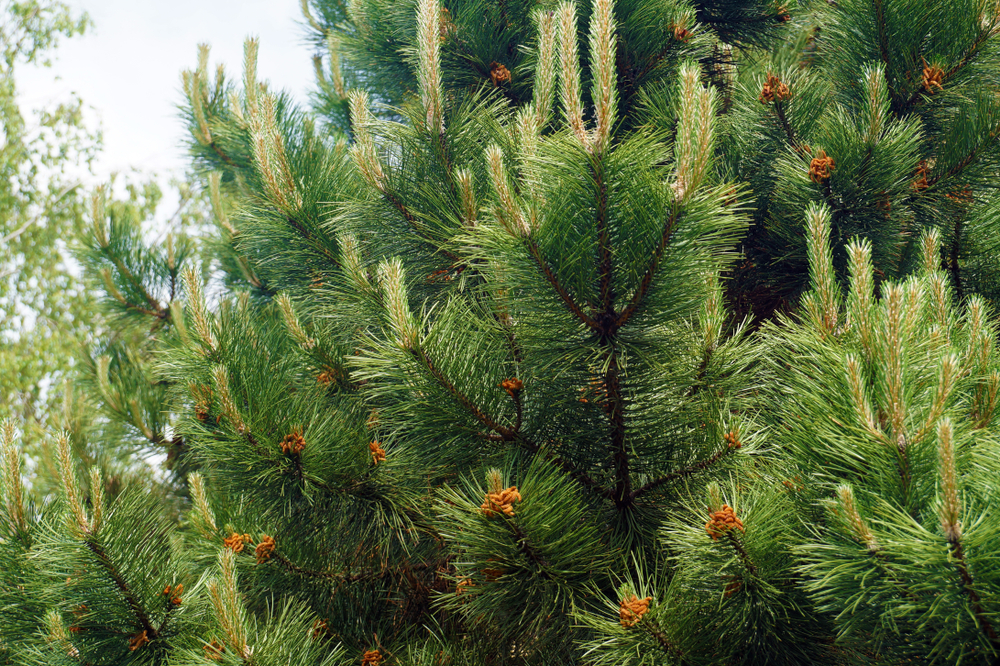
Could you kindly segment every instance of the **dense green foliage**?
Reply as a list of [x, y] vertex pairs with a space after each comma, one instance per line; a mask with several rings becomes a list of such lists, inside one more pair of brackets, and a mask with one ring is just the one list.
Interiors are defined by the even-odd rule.
[[103, 445], [164, 452], [168, 473], [153, 481], [110, 481], [96, 466], [83, 476], [65, 435], [56, 435], [62, 492], [34, 499], [22, 484], [15, 424], [4, 431], [0, 601], [0, 660], [13, 664], [828, 664], [999, 663], [1000, 545], [996, 238], [1000, 116], [997, 5], [986, 1], [848, 0], [781, 6], [756, 1], [628, 0], [591, 2], [315, 0], [304, 8], [317, 48], [318, 87], [309, 112], [256, 78], [256, 42], [248, 41], [241, 83], [210, 69], [207, 46], [184, 79], [192, 152], [219, 228], [204, 241], [182, 234], [161, 245], [144, 238], [140, 217], [95, 198], [93, 228], [78, 255], [102, 291], [117, 334], [95, 350], [90, 386], [101, 413]]

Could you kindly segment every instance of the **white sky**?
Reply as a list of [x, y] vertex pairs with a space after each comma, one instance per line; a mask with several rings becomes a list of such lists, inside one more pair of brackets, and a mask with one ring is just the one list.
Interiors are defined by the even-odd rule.
[[220, 62], [225, 64], [230, 79], [241, 77], [243, 40], [251, 34], [260, 38], [258, 77], [269, 80], [273, 89], [287, 89], [303, 104], [313, 83], [312, 52], [305, 42], [299, 0], [63, 0], [76, 12], [87, 11], [96, 25], [86, 35], [60, 42], [52, 69], [22, 67], [18, 76], [22, 108], [32, 108], [66, 99], [73, 90], [100, 116], [104, 134], [104, 152], [97, 165], [98, 181], [104, 181], [112, 171], [125, 172], [133, 168], [148, 173], [154, 171], [162, 175], [182, 172], [186, 164], [185, 132], [176, 107], [182, 102], [180, 71], [196, 67], [198, 42], [211, 44], [210, 71]]

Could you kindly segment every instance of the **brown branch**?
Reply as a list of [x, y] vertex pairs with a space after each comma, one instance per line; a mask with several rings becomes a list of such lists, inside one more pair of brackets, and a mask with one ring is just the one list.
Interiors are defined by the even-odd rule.
[[507, 519], [506, 523], [517, 540], [519, 551], [540, 568], [544, 570], [548, 568], [549, 564], [531, 544], [527, 537], [513, 519]]
[[874, 560], [880, 572], [887, 576], [895, 586], [901, 595], [913, 602], [919, 602], [922, 597], [908, 588], [891, 567], [884, 553], [879, 546], [875, 551], [869, 550], [868, 552]]
[[683, 652], [676, 646], [671, 643], [659, 625], [648, 619], [643, 619], [640, 625], [647, 629], [659, 646], [669, 655], [678, 659], [681, 666], [687, 666], [688, 662], [684, 658]]
[[670, 217], [664, 225], [660, 239], [653, 253], [652, 259], [629, 303], [616, 320], [615, 327], [620, 328], [625, 325], [636, 311], [648, 292], [665, 253], [666, 248], [670, 241], [676, 228], [680, 213], [676, 210], [671, 213]]
[[[563, 458], [543, 450], [530, 440], [522, 435], [518, 435], [515, 441], [520, 444], [531, 453], [541, 455], [543, 459], [558, 467], [565, 473], [585, 487], [593, 491], [605, 499], [613, 499], [613, 492]], [[481, 437], [493, 442], [502, 442], [507, 441], [498, 435], [479, 433]]]
[[707, 373], [708, 367], [714, 352], [714, 348], [707, 348], [704, 352], [696, 374], [694, 383], [685, 394], [686, 399], [694, 396], [703, 388], [702, 383]]
[[896, 107], [898, 99], [893, 81], [890, 75], [890, 50], [884, 12], [884, 0], [874, 0], [875, 20], [880, 58], [885, 69], [885, 74], [886, 80], [889, 90], [890, 99], [893, 107]]
[[238, 167], [237, 163], [222, 150], [217, 144], [214, 140], [207, 144], [207, 145], [222, 159], [224, 163], [231, 167], [236, 168]]
[[542, 455], [544, 459], [559, 467], [572, 478], [606, 499], [613, 499], [613, 492], [579, 469], [572, 463], [545, 450], [523, 435], [519, 435], [517, 441], [532, 453]]
[[112, 561], [110, 557], [101, 545], [95, 541], [93, 537], [87, 536], [84, 543], [105, 569], [109, 577], [122, 595], [126, 603], [141, 625], [150, 640], [155, 640], [159, 634], [138, 599]]
[[253, 448], [257, 454], [269, 459], [273, 456], [268, 455], [268, 453], [251, 432], [244, 426], [241, 432], [246, 440]]
[[[979, 50], [992, 34], [992, 28], [980, 30], [975, 41], [964, 51], [959, 61], [953, 67], [943, 74], [940, 82], [943, 83], [954, 76], [962, 69], [970, 63]], [[893, 108], [894, 113], [899, 117], [906, 113], [918, 102], [922, 99], [925, 88], [920, 85], [907, 100], [897, 107]]]
[[734, 451], [735, 447], [730, 446], [717, 452], [710, 457], [689, 467], [657, 478], [649, 482], [632, 492], [632, 499], [634, 500], [647, 493], [661, 486], [683, 478], [688, 477], [705, 470]]
[[[352, 574], [346, 574], [323, 571], [318, 571], [299, 566], [275, 550], [270, 556], [269, 561], [275, 561], [283, 568], [292, 573], [304, 577], [332, 581], [339, 583], [352, 583], [366, 580], [382, 578], [389, 576], [406, 577], [410, 571], [436, 570], [442, 565], [442, 561], [422, 562], [414, 564], [407, 564], [399, 568], [386, 568], [375, 571], [369, 571]], [[243, 551], [251, 556], [250, 551]], [[443, 562], [447, 565], [448, 557]]]
[[516, 431], [501, 425], [487, 415], [469, 398], [459, 391], [431, 361], [422, 349], [410, 349], [411, 355], [425, 366], [431, 374], [438, 382], [448, 392], [483, 425], [502, 437], [504, 441], [512, 441], [517, 435]]
[[[514, 441], [533, 454], [542, 456], [544, 460], [553, 464], [582, 485], [595, 492], [605, 499], [613, 499], [613, 492], [568, 461], [563, 458], [543, 449], [525, 435], [518, 433]], [[507, 441], [501, 435], [485, 433], [477, 433], [484, 439], [498, 443]]]
[[127, 304], [127, 307], [148, 315], [163, 319], [169, 318], [169, 314], [168, 310], [160, 305], [159, 301], [152, 296], [118, 256], [113, 253], [107, 248], [102, 248], [103, 253], [109, 258], [118, 270], [142, 295], [146, 302], [154, 309], [150, 310], [131, 304]]
[[[928, 188], [932, 187], [941, 181], [954, 177], [975, 161], [981, 151], [988, 145], [992, 145], [992, 141], [981, 141], [966, 155], [960, 161], [954, 165], [944, 173], [933, 177], [928, 180]], [[994, 139], [997, 135], [1000, 128], [996, 128], [990, 134], [990, 139]]]
[[479, 434], [487, 440], [497, 442], [515, 442], [524, 447], [533, 454], [541, 454], [548, 461], [559, 467], [572, 478], [606, 498], [612, 498], [612, 493], [598, 482], [565, 459], [542, 450], [540, 446], [520, 432], [523, 421], [523, 405], [520, 399], [520, 391], [512, 391], [516, 411], [515, 424], [513, 428], [502, 426], [489, 416], [470, 399], [457, 389], [421, 349], [411, 349], [410, 352], [413, 357], [424, 365], [441, 386], [448, 392], [483, 425], [492, 432]]
[[601, 312], [599, 316], [599, 344], [604, 350], [606, 369], [603, 380], [606, 398], [606, 409], [610, 424], [610, 442], [613, 453], [615, 479], [614, 500], [617, 510], [622, 514], [633, 505], [630, 463], [625, 434], [625, 413], [619, 363], [615, 337], [619, 329], [619, 317], [614, 308], [615, 295], [613, 285], [614, 266], [608, 221], [608, 193], [603, 171], [603, 161], [592, 162], [592, 172], [597, 188], [596, 215], [595, 224], [598, 237], [598, 269]]
[[960, 539], [949, 540], [956, 567], [960, 574], [965, 592], [972, 606], [973, 613], [981, 629], [995, 652], [1000, 652], [1000, 639], [983, 609], [980, 598], [974, 587], [972, 578], [964, 555], [964, 551]]
[[280, 564], [286, 570], [301, 576], [312, 578], [342, 582], [355, 582], [364, 579], [368, 574], [356, 574], [350, 576], [328, 572], [324, 572], [307, 569], [299, 566], [287, 559], [276, 551], [271, 554], [271, 558]]
[[426, 242], [434, 246], [436, 250], [440, 252], [455, 264], [465, 264], [463, 258], [456, 254], [439, 246], [437, 243], [433, 243], [429, 237], [421, 231], [422, 225], [405, 204], [393, 193], [386, 189], [379, 188], [385, 198], [403, 217], [409, 224], [412, 230]]
[[523, 420], [523, 405], [520, 396], [522, 391], [518, 390], [511, 391], [512, 398], [515, 404], [516, 416], [515, 424], [513, 430], [515, 434], [519, 434]]
[[557, 277], [542, 256], [539, 246], [528, 238], [525, 242], [536, 264], [551, 286], [556, 292], [567, 308], [577, 319], [593, 330], [599, 330], [599, 324], [580, 307], [569, 293], [560, 283]]
[[321, 241], [303, 224], [290, 216], [286, 216], [285, 219], [300, 235], [308, 241], [322, 253], [324, 257], [330, 261], [338, 270], [341, 266], [339, 262], [329, 249], [323, 245]]
[[[332, 495], [349, 494], [365, 487], [366, 483], [362, 480], [357, 480], [345, 485], [337, 486], [332, 485], [307, 472], [303, 469], [298, 477], [301, 481], [310, 483], [317, 488]], [[426, 517], [421, 514], [411, 507], [390, 505], [393, 510], [399, 512], [416, 527], [423, 530], [439, 541], [444, 541], [437, 529], [426, 521]], [[359, 495], [364, 499], [373, 502], [379, 500], [370, 496]]]
[[796, 151], [800, 151], [801, 145], [797, 140], [793, 129], [787, 118], [785, 111], [784, 104], [782, 100], [775, 99], [773, 106], [776, 115], [789, 143]]
[[959, 259], [962, 225], [962, 220], [960, 216], [956, 216], [954, 228], [954, 233], [951, 246], [949, 271], [958, 301], [962, 301], [964, 295], [960, 270]]
[[755, 577], [758, 573], [758, 569], [751, 559], [739, 537], [735, 534], [734, 530], [730, 529], [725, 533], [730, 543], [739, 556], [742, 563], [749, 573]]
[[164, 614], [164, 616], [157, 633], [162, 633], [165, 629], [172, 614], [173, 610], [177, 608], [179, 604], [174, 604], [168, 596], [166, 600], [167, 604], [167, 608]]
[[[785, 112], [784, 102], [776, 99], [773, 103], [775, 114], [788, 143], [798, 154], [803, 155], [807, 154], [807, 146], [799, 142]], [[853, 212], [840, 204], [834, 197], [829, 178], [823, 180], [822, 191], [825, 201], [834, 213], [834, 222], [840, 215]], [[870, 146], [867, 159], [871, 154]]]

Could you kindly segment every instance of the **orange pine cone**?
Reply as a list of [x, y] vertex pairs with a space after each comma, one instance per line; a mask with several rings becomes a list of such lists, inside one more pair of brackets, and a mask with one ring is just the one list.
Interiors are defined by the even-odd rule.
[[735, 514], [733, 508], [726, 504], [721, 509], [712, 513], [709, 521], [705, 524], [706, 532], [713, 540], [717, 540], [719, 536], [733, 529], [738, 529], [745, 532], [743, 523]]
[[273, 537], [269, 536], [265, 536], [255, 548], [255, 556], [258, 564], [262, 564], [268, 560], [276, 549], [276, 543]]
[[636, 595], [633, 594], [620, 601], [620, 624], [624, 627], [628, 628], [636, 625], [640, 621], [642, 616], [649, 610], [649, 605], [652, 600], [651, 596], [639, 600]]
[[510, 517], [514, 517], [514, 511], [512, 505], [513, 502], [520, 502], [522, 498], [516, 486], [512, 486], [498, 492], [488, 492], [481, 507], [483, 514], [487, 517], [492, 517], [495, 512], [502, 513]]

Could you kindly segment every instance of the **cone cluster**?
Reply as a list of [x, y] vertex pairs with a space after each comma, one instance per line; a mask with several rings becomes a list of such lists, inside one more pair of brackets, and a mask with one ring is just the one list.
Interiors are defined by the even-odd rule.
[[386, 460], [386, 455], [384, 450], [378, 441], [372, 441], [369, 445], [371, 457], [372, 455], [373, 464], [377, 465], [381, 462]]
[[502, 513], [510, 517], [514, 517], [514, 511], [512, 505], [513, 502], [520, 502], [522, 498], [516, 486], [511, 487], [495, 492], [488, 492], [481, 507], [483, 514], [487, 517], [491, 517], [496, 513]]
[[736, 515], [734, 509], [725, 503], [721, 509], [712, 513], [709, 521], [705, 524], [706, 532], [713, 540], [717, 540], [719, 536], [733, 529], [738, 529], [744, 532], [744, 526], [742, 522]]
[[640, 621], [642, 616], [649, 610], [649, 605], [652, 600], [651, 596], [641, 599], [633, 594], [620, 601], [620, 624], [624, 627], [628, 628], [636, 625]]
[[511, 79], [511, 74], [504, 64], [493, 61], [491, 64], [490, 71], [490, 77], [494, 85], [498, 87], [503, 83], [509, 82]]
[[184, 589], [183, 584], [178, 584], [172, 588], [169, 585], [165, 587], [163, 595], [170, 598], [170, 602], [174, 605], [180, 605], [182, 602], [182, 596]]
[[300, 454], [304, 449], [306, 444], [301, 429], [296, 429], [284, 437], [280, 444], [282, 452], [286, 454]]
[[778, 77], [772, 74], [768, 75], [758, 99], [764, 105], [777, 101], [783, 101], [790, 98], [790, 92], [788, 86], [782, 82]]
[[820, 183], [829, 179], [831, 175], [831, 171], [835, 168], [835, 163], [832, 157], [827, 156], [824, 150], [819, 150], [814, 158], [810, 162], [809, 176], [811, 181], [815, 183]]
[[518, 392], [523, 389], [523, 382], [516, 378], [513, 378], [502, 381], [499, 386], [502, 388], [512, 397]]
[[149, 642], [146, 629], [131, 637], [129, 641], [129, 650], [134, 651], [140, 648], [144, 645]]
[[276, 543], [273, 537], [266, 535], [256, 547], [254, 553], [258, 564], [266, 562], [272, 555], [276, 547]]
[[243, 551], [244, 545], [250, 542], [250, 536], [247, 534], [241, 534], [234, 532], [222, 542], [224, 547], [228, 548], [235, 553], [239, 553]]
[[926, 65], [926, 62], [922, 72], [922, 82], [923, 86], [928, 93], [933, 93], [932, 88], [936, 87], [940, 90], [944, 90], [942, 83], [945, 73], [942, 68], [936, 66]]

